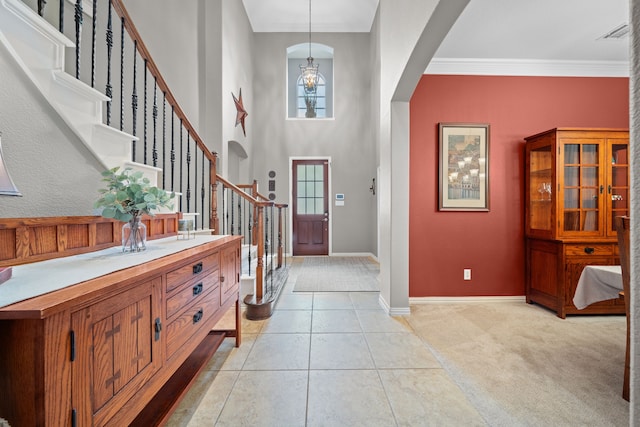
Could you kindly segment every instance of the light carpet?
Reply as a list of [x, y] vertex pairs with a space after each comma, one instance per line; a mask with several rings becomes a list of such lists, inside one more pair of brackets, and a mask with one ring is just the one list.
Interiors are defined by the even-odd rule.
[[379, 273], [379, 264], [370, 257], [313, 256], [315, 257], [303, 257], [293, 260], [302, 267], [295, 278], [294, 292], [356, 292], [379, 291], [378, 277]]
[[412, 306], [411, 316], [407, 320], [417, 335], [421, 337], [445, 369], [491, 426], [628, 426], [629, 404], [621, 397], [623, 376], [626, 324], [624, 316], [568, 316], [564, 321], [540, 306], [514, 302], [489, 304], [479, 302], [473, 303], [431, 304]]

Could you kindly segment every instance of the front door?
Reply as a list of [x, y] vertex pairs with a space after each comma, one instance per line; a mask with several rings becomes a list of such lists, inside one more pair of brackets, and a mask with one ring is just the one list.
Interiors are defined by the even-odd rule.
[[328, 193], [328, 160], [318, 159], [320, 160], [293, 160], [293, 169], [292, 173], [293, 189], [293, 256], [318, 255], [328, 255], [329, 204]]

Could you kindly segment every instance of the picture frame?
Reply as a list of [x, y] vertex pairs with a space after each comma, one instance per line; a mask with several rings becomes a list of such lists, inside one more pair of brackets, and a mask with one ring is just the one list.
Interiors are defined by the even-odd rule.
[[439, 211], [489, 211], [489, 124], [457, 123], [439, 123]]

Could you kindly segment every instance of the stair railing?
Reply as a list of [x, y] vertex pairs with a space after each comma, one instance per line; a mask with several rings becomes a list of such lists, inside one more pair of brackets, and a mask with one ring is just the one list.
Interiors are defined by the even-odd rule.
[[[66, 71], [93, 88], [102, 91], [109, 99], [103, 112], [103, 123], [133, 136], [131, 143], [131, 162], [150, 166], [159, 172], [158, 186], [176, 193], [179, 212], [199, 214], [195, 224], [197, 230], [213, 230], [213, 211], [211, 207], [211, 187], [216, 177], [217, 155], [207, 147], [182, 109], [162, 76], [121, 0], [62, 0], [58, 2], [39, 0], [35, 11], [76, 44], [72, 55], [67, 55]], [[91, 4], [90, 10], [83, 9], [84, 4]], [[30, 1], [24, 1], [28, 6], [36, 8]], [[99, 31], [104, 31], [104, 38], [99, 37]]]
[[[222, 234], [243, 235], [243, 247], [247, 248], [247, 264], [243, 266], [243, 272], [250, 275], [255, 271], [256, 289], [255, 294], [251, 296], [252, 300], [257, 302], [269, 300], [279, 290], [274, 288], [273, 271], [283, 266], [283, 242], [286, 250], [286, 239], [282, 237], [286, 231], [282, 228], [288, 206], [284, 204], [277, 204], [258, 193], [256, 180], [251, 184], [243, 184], [235, 185], [224, 178], [218, 175], [213, 190], [215, 202], [213, 206], [216, 218], [220, 206], [222, 214], [217, 228]], [[251, 255], [253, 245], [257, 251], [254, 261]], [[279, 226], [276, 244], [275, 225], [276, 221]], [[252, 264], [255, 260], [255, 269]]]
[[[215, 234], [240, 234], [245, 236], [248, 246], [255, 245], [257, 249], [256, 264], [256, 300], [268, 298], [272, 291], [263, 285], [263, 275], [273, 270], [273, 259], [277, 256], [277, 267], [282, 266], [282, 245], [283, 240], [282, 216], [288, 205], [277, 205], [258, 193], [256, 180], [251, 185], [236, 186], [217, 174], [217, 154], [209, 149], [194, 128], [165, 81], [121, 0], [84, 0], [49, 2], [58, 11], [47, 11], [49, 4], [44, 0], [38, 0], [37, 6], [24, 2], [31, 7], [37, 7], [36, 12], [76, 43], [72, 58], [67, 58], [66, 69], [78, 79], [96, 89], [103, 88], [108, 99], [103, 119], [105, 124], [132, 135], [132, 162], [145, 164], [156, 168], [163, 174], [158, 186], [177, 193], [180, 212], [198, 214], [195, 225], [196, 230], [205, 230]], [[273, 228], [276, 220], [278, 224], [277, 255], [273, 254], [275, 237]], [[104, 30], [104, 44], [98, 42], [98, 30]], [[222, 183], [223, 191], [218, 195], [218, 183]], [[82, 5], [91, 4], [91, 10], [84, 10]], [[222, 225], [218, 208], [222, 204]], [[125, 100], [129, 96], [131, 105], [125, 106]], [[279, 210], [277, 220], [273, 209]], [[270, 264], [265, 266], [265, 259], [269, 259]], [[142, 102], [142, 113], [138, 110]]]

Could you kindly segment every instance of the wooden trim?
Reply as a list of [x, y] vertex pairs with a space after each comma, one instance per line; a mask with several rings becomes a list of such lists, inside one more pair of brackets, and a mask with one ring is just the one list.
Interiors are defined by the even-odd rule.
[[[62, 217], [4, 218], [0, 222], [0, 267], [6, 267], [91, 252], [107, 248], [121, 244], [121, 222], [97, 216], [66, 216]], [[153, 217], [145, 216], [141, 219], [147, 227], [148, 233], [147, 239], [152, 240], [177, 235], [177, 221], [180, 214], [158, 214]]]

